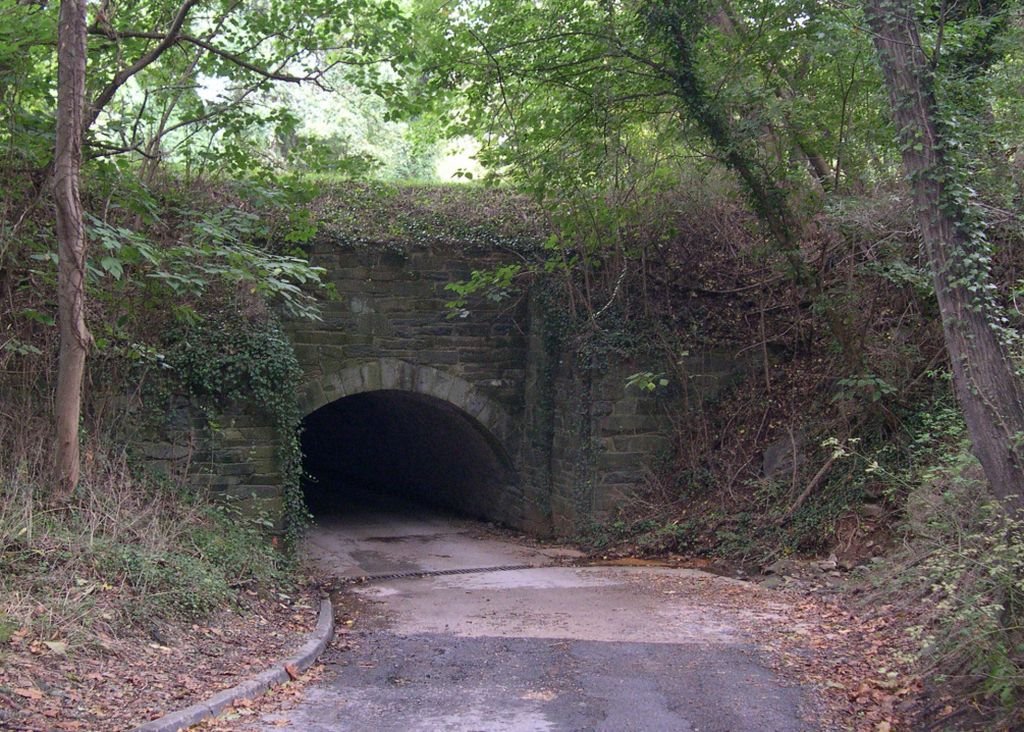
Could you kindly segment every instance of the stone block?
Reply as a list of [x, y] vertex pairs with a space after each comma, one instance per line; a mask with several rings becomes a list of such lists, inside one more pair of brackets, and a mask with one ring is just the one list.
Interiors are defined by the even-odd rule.
[[209, 489], [219, 492], [229, 491], [243, 482], [242, 477], [237, 475], [233, 476], [229, 475], [216, 475], [209, 476], [208, 483]]
[[194, 448], [190, 445], [173, 444], [168, 442], [151, 442], [140, 444], [142, 453], [146, 458], [150, 459], [166, 461], [175, 461], [182, 460], [191, 456]]
[[624, 397], [614, 401], [612, 408], [612, 414], [628, 416], [636, 415], [639, 402], [639, 399], [635, 397]]
[[331, 331], [315, 330], [302, 330], [291, 332], [291, 339], [294, 344], [299, 344], [305, 346], [333, 345], [337, 343], [338, 339], [337, 333]]
[[274, 443], [264, 443], [250, 446], [243, 451], [244, 456], [249, 460], [259, 462], [276, 460], [278, 446]]
[[359, 371], [361, 380], [362, 391], [372, 391], [381, 389], [381, 371], [379, 362], [371, 362], [362, 366]]
[[466, 411], [478, 421], [485, 426], [489, 424], [493, 416], [493, 409], [483, 396], [478, 394], [467, 405]]
[[296, 357], [300, 364], [311, 364], [320, 361], [320, 354], [317, 346], [310, 345], [294, 344], [293, 347]]
[[387, 389], [394, 389], [400, 383], [400, 362], [388, 359], [380, 360], [380, 388]]
[[341, 395], [346, 396], [363, 392], [364, 391], [363, 380], [360, 370], [353, 368], [345, 371], [338, 375], [339, 391]]
[[222, 462], [222, 457], [218, 455], [218, 461], [213, 466], [213, 471], [215, 475], [224, 477], [233, 476], [245, 476], [252, 475], [255, 471], [251, 464], [244, 462]]
[[643, 465], [648, 456], [642, 453], [630, 452], [602, 452], [596, 456], [596, 465], [599, 471], [608, 470], [619, 470], [637, 467]]
[[649, 424], [648, 418], [643, 416], [614, 416], [603, 417], [598, 420], [598, 424], [601, 434], [607, 435], [635, 433], [639, 430], [644, 430], [648, 428]]
[[460, 380], [453, 380], [448, 393], [448, 401], [457, 406], [461, 407], [467, 403], [468, 398], [472, 391], [472, 387], [467, 382]]
[[380, 351], [373, 345], [365, 345], [360, 344], [356, 345], [351, 345], [346, 348], [347, 360], [360, 360], [378, 355]]
[[313, 382], [307, 384], [300, 392], [299, 402], [302, 412], [307, 414], [327, 403], [328, 399], [319, 382]]
[[367, 314], [357, 318], [354, 324], [357, 332], [364, 335], [388, 335], [392, 333], [392, 329], [389, 321], [386, 316], [378, 314]]
[[415, 380], [419, 372], [416, 366], [405, 360], [396, 361], [399, 365], [398, 379], [395, 388], [410, 391], [415, 391]]
[[638, 435], [613, 436], [610, 440], [615, 451], [644, 453], [648, 455], [655, 455], [668, 449], [672, 443], [667, 436], [659, 434], [638, 434]]
[[370, 278], [373, 274], [370, 268], [361, 264], [353, 264], [347, 263], [343, 264], [339, 263], [329, 267], [329, 272], [331, 276], [360, 281]]
[[[322, 345], [315, 349], [315, 362], [327, 368], [327, 370], [334, 370], [339, 366], [343, 364], [350, 358], [347, 349], [347, 345], [341, 343], [333, 345]], [[301, 363], [308, 363], [311, 361], [306, 359], [296, 350], [297, 357]]]
[[603, 514], [612, 514], [628, 501], [629, 496], [632, 491], [631, 489], [635, 490], [635, 486], [628, 486], [616, 485], [614, 486], [603, 486], [595, 489], [593, 497], [593, 509], [596, 513]]
[[219, 428], [214, 434], [217, 445], [229, 447], [245, 446], [258, 443], [276, 442], [276, 432], [270, 424], [263, 422], [259, 424], [252, 424], [248, 426]]
[[280, 485], [268, 484], [255, 484], [246, 482], [245, 484], [237, 483], [222, 491], [225, 495], [235, 498], [277, 499], [281, 498], [283, 491]]
[[455, 351], [433, 350], [423, 350], [418, 355], [418, 360], [422, 363], [448, 365], [459, 363], [459, 354]]
[[[242, 494], [233, 503], [243, 516], [255, 518], [267, 518], [272, 522], [275, 530], [283, 530], [284, 510], [283, 497], [261, 497], [253, 498]], [[238, 491], [244, 491], [244, 488], [239, 488]]]

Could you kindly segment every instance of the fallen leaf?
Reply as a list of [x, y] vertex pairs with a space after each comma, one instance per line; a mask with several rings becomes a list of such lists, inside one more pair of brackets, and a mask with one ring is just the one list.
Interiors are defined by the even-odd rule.
[[296, 680], [300, 677], [300, 672], [296, 666], [292, 664], [285, 664], [284, 668], [287, 673], [292, 680]]
[[36, 700], [42, 699], [44, 696], [43, 692], [35, 688], [29, 687], [25, 687], [23, 688], [17, 688], [13, 689], [14, 693], [25, 698]]
[[61, 656], [66, 655], [68, 647], [67, 642], [55, 641], [44, 641], [44, 645], [54, 653]]

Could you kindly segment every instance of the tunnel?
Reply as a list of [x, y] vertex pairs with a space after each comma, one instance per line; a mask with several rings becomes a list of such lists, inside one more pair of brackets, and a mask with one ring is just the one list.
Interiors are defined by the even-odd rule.
[[380, 390], [359, 393], [332, 401], [311, 413], [303, 420], [301, 443], [304, 459], [304, 495], [313, 516], [336, 514], [365, 500], [414, 502], [452, 511], [466, 516], [507, 523], [510, 495], [518, 481], [509, 455], [496, 438], [478, 421], [459, 408], [437, 397], [401, 390]]

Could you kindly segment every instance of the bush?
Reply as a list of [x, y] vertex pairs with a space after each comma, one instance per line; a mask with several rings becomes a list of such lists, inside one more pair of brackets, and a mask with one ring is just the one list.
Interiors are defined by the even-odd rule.
[[952, 466], [929, 472], [930, 480], [912, 498], [919, 503], [914, 509], [918, 535], [920, 578], [930, 611], [921, 627], [923, 655], [938, 675], [957, 680], [985, 700], [998, 701], [1007, 712], [1016, 708], [1024, 697], [1024, 561], [1024, 524], [1008, 521], [1000, 505], [989, 499], [984, 483], [974, 475], [979, 471]]
[[42, 481], [15, 473], [0, 461], [0, 617], [6, 625], [32, 626], [42, 634], [55, 633], [87, 643], [96, 631], [113, 632], [163, 619], [195, 621], [233, 603], [241, 587], [276, 587], [289, 582], [288, 561], [271, 547], [256, 521], [240, 521], [228, 507], [211, 504], [202, 496], [183, 493], [133, 473], [125, 459], [94, 440], [89, 449], [92, 458], [72, 506], [65, 511], [42, 510], [32, 499]]
[[916, 442], [916, 465], [905, 475], [911, 486], [906, 503], [906, 548], [892, 559], [875, 579], [886, 602], [914, 605], [908, 608], [921, 621], [910, 630], [920, 642], [922, 670], [936, 682], [960, 695], [973, 696], [979, 706], [987, 709], [994, 730], [999, 723], [1014, 728], [1024, 722], [1024, 631], [1024, 525], [1008, 520], [1000, 505], [992, 499], [979, 467], [961, 436], [962, 430], [955, 424]]

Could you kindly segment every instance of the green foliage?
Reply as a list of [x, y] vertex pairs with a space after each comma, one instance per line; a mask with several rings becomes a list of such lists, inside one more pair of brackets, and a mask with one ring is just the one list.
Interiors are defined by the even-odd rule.
[[[259, 310], [266, 303], [294, 317], [318, 318], [317, 292], [331, 290], [322, 280], [324, 270], [312, 266], [297, 246], [315, 235], [315, 224], [303, 204], [308, 198], [310, 188], [285, 180], [275, 182], [241, 181], [214, 194], [182, 192], [169, 188], [143, 185], [132, 177], [132, 171], [116, 166], [97, 167], [85, 191], [87, 203], [105, 200], [102, 216], [86, 214], [86, 227], [91, 244], [86, 266], [87, 295], [91, 304], [89, 326], [95, 340], [94, 358], [104, 359], [109, 368], [116, 363], [165, 367], [166, 336], [178, 323], [199, 321], [229, 291], [237, 292], [248, 308]], [[9, 314], [20, 330], [33, 332], [41, 339], [53, 325], [56, 312], [56, 254], [53, 239], [36, 219], [43, 212], [30, 209], [6, 212], [13, 217], [24, 216], [16, 228], [0, 229], [0, 244], [11, 272], [19, 273], [9, 280], [14, 296], [28, 305]], [[14, 338], [3, 348], [27, 354], [40, 345]]]
[[4, 614], [0, 613], [0, 650], [7, 643], [9, 642], [14, 632], [18, 629], [18, 625], [14, 621]]
[[[319, 312], [310, 290], [322, 287], [323, 269], [310, 266], [305, 258], [274, 253], [252, 242], [266, 233], [263, 217], [230, 206], [217, 210], [182, 210], [165, 213], [182, 217], [182, 239], [170, 246], [161, 246], [139, 231], [89, 216], [89, 236], [98, 246], [87, 264], [89, 280], [98, 298], [109, 297], [112, 288], [102, 281], [106, 278], [121, 282], [133, 274], [137, 289], [166, 288], [167, 294], [154, 296], [188, 300], [200, 299], [214, 285], [239, 287], [280, 306], [295, 317], [316, 318]], [[299, 229], [293, 229], [282, 237], [286, 240], [306, 235]]]
[[1024, 693], [1024, 638], [1020, 631], [1024, 611], [1024, 526], [1006, 521], [996, 503], [984, 503], [975, 518], [976, 523], [955, 537], [956, 541], [938, 547], [924, 561], [923, 570], [930, 582], [929, 592], [940, 615], [934, 628], [924, 636], [925, 654], [938, 656], [943, 667], [954, 659], [964, 665], [963, 671], [976, 677], [982, 696], [996, 699], [1006, 710], [1015, 709]]
[[692, 519], [684, 522], [671, 521], [656, 527], [652, 530], [640, 535], [637, 540], [638, 546], [642, 551], [656, 554], [665, 553], [683, 553], [692, 551], [696, 545], [699, 532], [699, 524], [697, 520]]
[[[54, 142], [54, 120], [55, 94], [53, 82], [56, 70], [54, 51], [56, 36], [56, 8], [50, 8], [43, 4], [28, 4], [10, 0], [0, 0], [0, 120], [0, 160], [19, 167], [34, 168], [50, 158]], [[26, 177], [4, 183], [17, 190], [32, 182]]]
[[338, 246], [359, 247], [401, 255], [426, 247], [462, 251], [506, 249], [528, 258], [536, 251], [544, 229], [544, 223], [536, 206], [524, 196], [504, 190], [483, 188], [478, 186], [423, 184], [399, 186], [381, 182], [353, 182], [324, 187], [312, 207], [321, 239], [338, 242]]
[[151, 611], [159, 617], [173, 617], [185, 620], [197, 620], [224, 606], [232, 595], [223, 575], [214, 568], [196, 557], [185, 554], [152, 554], [134, 547], [124, 545], [110, 546], [94, 545], [98, 573], [116, 582], [124, 583], [133, 589], [138, 599], [136, 607], [131, 611], [141, 619]]
[[875, 374], [868, 372], [854, 377], [842, 378], [837, 381], [838, 389], [833, 397], [833, 401], [855, 399], [863, 399], [870, 402], [876, 402], [888, 395], [896, 394], [896, 388]]
[[650, 393], [655, 391], [659, 388], [666, 388], [670, 383], [663, 373], [656, 373], [648, 371], [634, 373], [628, 376], [626, 380], [626, 387], [639, 390], [640, 392]]
[[912, 490], [908, 504], [910, 537], [907, 551], [893, 560], [891, 571], [900, 573], [892, 591], [905, 596], [909, 587], [921, 595], [921, 624], [915, 629], [925, 660], [936, 675], [947, 678], [978, 698], [994, 702], [1013, 718], [1024, 692], [1024, 638], [1020, 630], [1024, 623], [1024, 527], [1007, 520], [1000, 506], [989, 498], [973, 457], [962, 446], [937, 457], [919, 473], [920, 483]]
[[14, 461], [9, 451], [0, 460], [0, 619], [9, 616], [16, 627], [28, 626], [47, 637], [63, 637], [75, 644], [92, 642], [94, 632], [111, 633], [111, 628], [150, 627], [154, 620], [169, 619], [196, 621], [235, 602], [239, 587], [268, 589], [288, 585], [290, 565], [269, 543], [260, 525], [240, 518], [229, 506], [211, 505], [205, 497], [182, 492], [134, 467], [106, 442], [93, 437], [89, 448], [93, 459], [86, 464], [83, 482], [66, 511], [43, 511], [33, 496], [44, 493], [33, 485], [42, 477], [31, 471], [24, 452]]
[[[253, 583], [259, 578], [270, 579], [275, 568], [287, 566], [287, 561], [273, 555], [269, 552], [254, 552], [253, 547], [267, 545], [266, 529], [274, 527], [269, 517], [251, 513], [236, 505], [231, 498], [224, 497], [205, 509], [203, 522], [196, 527], [189, 537], [196, 555], [203, 560], [217, 567], [230, 587], [237, 587]], [[274, 560], [267, 564], [268, 555]]]
[[289, 388], [301, 374], [289, 342], [274, 318], [266, 322], [231, 319], [228, 312], [222, 312], [215, 325], [187, 328], [174, 340], [174, 347], [168, 352], [168, 361], [190, 393], [197, 398], [222, 404], [229, 401], [252, 402], [263, 406], [272, 414], [287, 414], [289, 409], [294, 410], [294, 397]]
[[[392, 122], [386, 104], [402, 105], [403, 87], [398, 75], [410, 61], [409, 22], [399, 5], [389, 0], [271, 0], [257, 6], [194, 4], [148, 0], [117, 8], [90, 6], [86, 93], [90, 104], [85, 141], [87, 179], [103, 165], [130, 168], [146, 183], [153, 183], [169, 168], [189, 181], [264, 176], [277, 171], [316, 171], [351, 177], [385, 163], [389, 175], [431, 175], [431, 148], [409, 140], [408, 124]], [[22, 174], [0, 182], [0, 191], [21, 191], [33, 184], [53, 156], [57, 5], [2, 0], [0, 10], [0, 167]], [[179, 29], [172, 24], [180, 9], [184, 12]], [[162, 47], [163, 33], [172, 34]]]
[[468, 280], [449, 283], [445, 286], [446, 290], [455, 294], [456, 298], [445, 303], [445, 307], [449, 310], [448, 318], [458, 317], [463, 318], [469, 315], [467, 307], [470, 296], [481, 296], [492, 302], [497, 303], [507, 300], [519, 292], [520, 288], [515, 285], [514, 281], [523, 271], [522, 264], [499, 265], [493, 270], [482, 271], [474, 270]]
[[903, 509], [902, 548], [868, 576], [880, 587], [872, 602], [892, 603], [909, 611], [920, 621], [911, 631], [920, 645], [921, 661], [926, 672], [938, 681], [948, 683], [959, 695], [972, 696], [982, 705], [1001, 707], [994, 717], [1005, 717], [1010, 727], [1018, 723], [1019, 702], [1024, 691], [1024, 639], [1019, 631], [1024, 624], [1024, 536], [991, 498], [975, 458], [970, 454], [963, 418], [946, 386], [950, 374], [938, 371], [930, 375], [935, 384], [934, 395], [921, 401], [914, 411], [905, 415], [903, 445], [893, 445], [893, 439], [874, 441], [831, 440], [827, 444], [851, 470], [846, 473], [857, 483], [868, 485], [890, 505]]
[[591, 552], [597, 553], [614, 548], [621, 550], [623, 544], [627, 542], [632, 551], [643, 554], [685, 553], [695, 549], [700, 528], [696, 520], [682, 521], [660, 521], [656, 519], [643, 519], [634, 521], [616, 520], [603, 523], [590, 523], [584, 526], [575, 538], [576, 542]]
[[419, 55], [430, 60], [423, 87], [458, 113], [448, 115], [452, 132], [478, 134], [483, 144], [482, 158], [493, 173], [516, 177], [543, 199], [563, 197], [582, 190], [629, 189], [637, 182], [678, 180], [678, 168], [701, 166], [694, 158], [708, 152], [738, 171], [768, 218], [777, 215], [768, 206], [781, 203], [772, 181], [806, 185], [809, 159], [824, 169], [813, 171], [825, 187], [856, 184], [893, 173], [896, 161], [884, 112], [886, 103], [868, 38], [857, 32], [861, 20], [856, 10], [795, 1], [768, 4], [745, 1], [712, 8], [701, 2], [627, 3], [612, 8], [557, 2], [541, 6], [521, 0], [492, 0], [459, 13], [442, 13], [434, 2], [421, 2], [415, 19], [422, 32]]
[[301, 419], [296, 394], [302, 373], [292, 348], [277, 319], [271, 316], [254, 320], [239, 319], [224, 311], [221, 318], [214, 317], [198, 325], [187, 327], [171, 341], [172, 345], [167, 354], [167, 363], [178, 384], [207, 409], [208, 419], [215, 422], [219, 409], [229, 403], [247, 406], [270, 417], [278, 438], [278, 461], [285, 493], [286, 549], [292, 550], [310, 518], [301, 493], [302, 457], [298, 431]]

